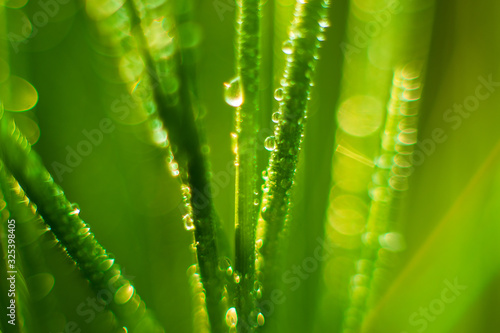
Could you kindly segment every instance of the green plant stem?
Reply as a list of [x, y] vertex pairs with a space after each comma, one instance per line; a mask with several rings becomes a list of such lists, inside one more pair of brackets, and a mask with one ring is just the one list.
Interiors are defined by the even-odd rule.
[[[302, 139], [307, 107], [318, 50], [320, 46], [318, 39], [323, 30], [320, 22], [326, 20], [328, 3], [321, 0], [311, 0], [307, 2], [297, 1], [296, 7], [295, 18], [290, 31], [291, 51], [285, 70], [284, 81], [282, 85], [283, 92], [283, 99], [280, 104], [279, 110], [281, 117], [275, 131], [275, 148], [272, 152], [267, 172], [267, 178], [264, 189], [259, 229], [263, 230], [263, 241], [260, 250], [260, 254], [263, 260], [262, 279], [264, 288], [263, 301], [269, 300], [271, 292], [275, 289], [275, 282], [279, 274], [279, 262], [281, 238], [283, 237], [288, 211], [290, 194], [297, 165], [298, 157]], [[267, 322], [264, 328], [268, 327]]]
[[[349, 316], [349, 320], [344, 320], [342, 333], [360, 332], [366, 312], [381, 293], [380, 291], [390, 276], [391, 267], [396, 265], [399, 256], [398, 252], [402, 250], [402, 244], [398, 242], [389, 247], [382, 244], [380, 238], [385, 234], [396, 230], [397, 212], [401, 205], [401, 197], [407, 188], [408, 178], [412, 171], [412, 155], [416, 141], [416, 133], [419, 103], [418, 99], [409, 101], [404, 98], [405, 89], [404, 82], [409, 82], [418, 88], [409, 91], [420, 94], [421, 79], [419, 75], [407, 81], [403, 75], [404, 69], [399, 69], [395, 73], [385, 126], [382, 135], [379, 156], [374, 169], [370, 210], [367, 220], [365, 237], [360, 259], [356, 267], [355, 275], [362, 278], [354, 279], [349, 302], [346, 312]], [[378, 274], [373, 273], [377, 270]]]
[[87, 224], [79, 217], [78, 212], [65, 196], [63, 191], [54, 181], [48, 170], [44, 167], [40, 158], [31, 148], [31, 146], [8, 115], [4, 114], [0, 122], [0, 156], [5, 165], [19, 182], [29, 198], [37, 205], [37, 209], [60, 243], [80, 269], [83, 274], [89, 281], [94, 291], [108, 290], [115, 296], [109, 305], [121, 324], [126, 327], [132, 332], [140, 325], [139, 333], [145, 329], [149, 332], [165, 332], [160, 326], [146, 307], [130, 281], [121, 274], [121, 269], [114, 259], [98, 242]]
[[[27, 285], [30, 293], [37, 293], [40, 286], [35, 283], [30, 285], [29, 278], [41, 273], [46, 273], [51, 270], [47, 265], [44, 257], [44, 253], [39, 239], [43, 238], [40, 232], [41, 228], [51, 236], [50, 240], [56, 240], [44, 225], [44, 221], [36, 211], [36, 209], [27, 197], [17, 181], [14, 178], [3, 166], [0, 170], [0, 191], [4, 193], [4, 199], [12, 214], [11, 218], [15, 219], [16, 223], [15, 233], [16, 237], [17, 253], [16, 260], [22, 259], [21, 264], [27, 281]], [[50, 322], [51, 313], [47, 310], [56, 311], [60, 311], [60, 307], [54, 293], [50, 293], [43, 298], [35, 300], [31, 298], [28, 301], [31, 318], [28, 320], [24, 317], [25, 324], [24, 325], [30, 333], [36, 329], [45, 332], [51, 331]]]
[[260, 27], [261, 7], [260, 0], [242, 0], [238, 15], [239, 22], [237, 44], [237, 74], [242, 85], [243, 103], [236, 111], [236, 133], [237, 137], [236, 156], [236, 174], [235, 181], [236, 185], [235, 222], [236, 227], [235, 244], [235, 273], [240, 280], [236, 287], [236, 308], [238, 316], [238, 332], [249, 332], [253, 331], [251, 322], [256, 322], [255, 303], [255, 233], [258, 208], [255, 204], [257, 185], [257, 149], [258, 117], [260, 109], [259, 79], [260, 69]]
[[158, 109], [158, 113], [166, 128], [173, 150], [174, 156], [180, 167], [181, 178], [189, 187], [191, 197], [190, 201], [194, 220], [194, 232], [196, 243], [196, 252], [202, 280], [206, 293], [206, 303], [212, 329], [215, 333], [221, 331], [225, 328], [224, 316], [226, 311], [226, 305], [221, 301], [224, 288], [224, 274], [219, 270], [220, 248], [224, 246], [224, 236], [220, 222], [213, 203], [211, 177], [206, 156], [202, 151], [202, 141], [195, 122], [189, 75], [190, 71], [185, 70], [181, 54], [177, 51], [174, 56], [179, 84], [178, 92], [179, 102], [172, 103], [163, 92], [159, 83], [161, 79], [159, 75], [152, 57], [148, 49], [141, 26], [141, 21], [132, 1], [128, 1], [134, 23], [137, 30], [136, 36], [143, 51], [143, 56], [151, 79], [154, 99]]

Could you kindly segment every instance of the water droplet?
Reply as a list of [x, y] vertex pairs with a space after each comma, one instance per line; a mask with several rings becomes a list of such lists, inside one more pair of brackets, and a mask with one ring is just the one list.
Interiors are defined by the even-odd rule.
[[72, 205], [71, 203], [71, 207], [72, 211], [68, 214], [71, 215], [79, 215], [80, 211], [80, 208], [78, 204], [77, 203], [73, 203]]
[[417, 141], [417, 130], [413, 128], [408, 128], [410, 129], [404, 129], [400, 134], [399, 132], [398, 138], [399, 142], [405, 145], [412, 145], [416, 143]]
[[400, 233], [394, 232], [390, 232], [379, 236], [379, 241], [382, 247], [388, 250], [393, 252], [397, 252], [401, 251], [405, 249], [405, 243], [404, 238]]
[[177, 177], [179, 174], [180, 173], [178, 167], [178, 163], [177, 163], [174, 161], [173, 161], [169, 163], [169, 169], [173, 177]]
[[275, 100], [280, 101], [282, 101], [284, 96], [284, 92], [283, 88], [279, 88], [275, 90], [274, 95]]
[[240, 275], [236, 273], [234, 275], [234, 280], [236, 284], [240, 283], [241, 279]]
[[275, 123], [279, 123], [280, 117], [281, 117], [281, 113], [279, 112], [274, 112], [272, 115], [272, 121]]
[[235, 307], [233, 307], [229, 309], [228, 310], [226, 313], [226, 324], [230, 327], [235, 327], [237, 324], [238, 320], [237, 313]]
[[258, 250], [259, 249], [261, 248], [263, 244], [263, 240], [262, 239], [258, 239], [256, 242], [256, 246]]
[[185, 229], [189, 231], [194, 229], [194, 222], [191, 214], [186, 214], [182, 216], [184, 224]]
[[257, 322], [259, 326], [263, 326], [265, 322], [265, 318], [263, 314], [261, 313], [259, 313], [257, 317]]
[[319, 33], [321, 34], [318, 34], [317, 39], [322, 42], [326, 40], [326, 36], [322, 33]]
[[226, 273], [229, 277], [230, 276], [233, 274], [233, 270], [231, 266], [229, 266], [226, 271]]
[[114, 263], [114, 259], [107, 259], [103, 261], [99, 264], [99, 269], [104, 272], [110, 269]]
[[292, 54], [292, 42], [289, 40], [288, 40], [283, 43], [282, 50], [284, 53], [289, 55]]
[[38, 103], [38, 94], [36, 88], [27, 81], [20, 77], [11, 75], [6, 81], [0, 84], [0, 100], [2, 100], [4, 109], [10, 111], [20, 112], [32, 109]]
[[325, 28], [326, 28], [330, 26], [330, 21], [329, 23], [328, 19], [324, 18], [322, 19], [318, 22], [320, 26], [320, 27]]
[[270, 136], [266, 138], [264, 144], [266, 150], [270, 151], [274, 151], [276, 148], [276, 141], [274, 136]]
[[134, 293], [134, 288], [130, 283], [126, 283], [117, 290], [114, 296], [114, 302], [119, 305], [127, 303], [132, 297]]
[[243, 96], [243, 92], [240, 78], [236, 77], [228, 83], [224, 83], [225, 90], [224, 97], [227, 104], [234, 107], [238, 107], [242, 105], [244, 100]]
[[389, 180], [389, 184], [392, 189], [399, 191], [404, 191], [408, 189], [408, 178], [403, 176], [392, 176]]

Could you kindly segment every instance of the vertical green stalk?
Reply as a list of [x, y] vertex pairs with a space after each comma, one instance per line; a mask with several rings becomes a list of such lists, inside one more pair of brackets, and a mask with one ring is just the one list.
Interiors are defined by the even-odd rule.
[[359, 332], [363, 323], [364, 317], [372, 302], [378, 296], [381, 285], [389, 277], [387, 263], [394, 266], [397, 261], [399, 252], [403, 250], [404, 244], [401, 234], [397, 231], [397, 212], [400, 205], [401, 195], [408, 189], [408, 178], [413, 171], [412, 155], [417, 139], [417, 117], [421, 88], [420, 68], [410, 64], [404, 68], [397, 70], [394, 76], [393, 84], [384, 131], [382, 134], [380, 151], [372, 178], [373, 182], [370, 195], [372, 198], [363, 241], [364, 243], [351, 288], [350, 303], [345, 313], [343, 327], [343, 333]]
[[106, 290], [113, 294], [113, 299], [109, 305], [119, 322], [133, 332], [164, 332], [163, 328], [158, 324], [137, 293], [131, 282], [122, 275], [120, 266], [116, 264], [114, 259], [98, 242], [88, 226], [79, 216], [79, 209], [66, 198], [63, 191], [54, 181], [48, 170], [44, 167], [40, 158], [31, 148], [29, 143], [8, 115], [4, 114], [0, 120], [0, 156], [5, 165], [19, 182], [28, 196], [37, 206], [39, 212], [63, 247], [79, 267], [84, 276], [88, 279], [95, 292]]
[[[259, 221], [259, 234], [258, 247], [260, 247], [261, 270], [263, 286], [263, 301], [269, 301], [271, 293], [275, 288], [279, 274], [280, 251], [286, 225], [290, 195], [297, 164], [303, 133], [307, 107], [320, 43], [324, 39], [323, 30], [328, 26], [327, 13], [329, 1], [317, 0], [304, 1], [300, 0], [296, 2], [295, 17], [289, 32], [290, 39], [284, 43], [283, 52], [288, 55], [282, 86], [276, 93], [276, 99], [281, 101], [278, 113], [279, 119], [275, 131], [275, 136], [266, 139], [266, 148], [272, 152], [267, 171], [267, 178], [264, 189], [261, 213]], [[273, 328], [267, 325], [263, 327]]]
[[240, 80], [243, 104], [236, 109], [236, 133], [237, 137], [236, 156], [236, 170], [235, 181], [236, 185], [235, 220], [236, 229], [235, 242], [235, 274], [237, 280], [236, 293], [236, 308], [238, 316], [238, 332], [251, 332], [253, 324], [257, 322], [257, 313], [255, 313], [255, 235], [258, 207], [255, 203], [257, 187], [257, 149], [258, 117], [260, 109], [259, 79], [260, 69], [260, 31], [261, 5], [260, 0], [242, 0], [237, 19], [238, 23], [237, 54], [237, 75]]
[[[23, 317], [24, 325], [29, 333], [37, 329], [38, 331], [49, 332], [53, 330], [51, 316], [51, 311], [59, 311], [60, 309], [54, 294], [50, 292], [47, 295], [47, 289], [35, 283], [30, 283], [30, 278], [36, 277], [39, 274], [48, 274], [50, 270], [46, 263], [42, 247], [41, 237], [38, 228], [42, 226], [44, 221], [36, 211], [36, 209], [27, 197], [17, 181], [13, 177], [3, 166], [0, 170], [0, 192], [4, 192], [4, 199], [12, 214], [11, 218], [15, 219], [16, 223], [15, 236], [16, 234], [16, 260], [20, 261], [30, 296], [27, 302], [27, 308], [25, 312], [30, 314], [30, 318]], [[45, 296], [33, 299], [33, 294]], [[44, 231], [48, 231], [45, 226]], [[0, 160], [0, 165], [3, 164]]]
[[[227, 311], [223, 296], [225, 280], [224, 275], [219, 269], [220, 253], [224, 248], [224, 237], [221, 225], [213, 203], [211, 176], [206, 156], [202, 148], [203, 139], [195, 121], [195, 110], [192, 79], [193, 73], [192, 62], [185, 63], [184, 55], [180, 50], [179, 34], [175, 27], [172, 12], [173, 2], [165, 2], [161, 9], [169, 30], [168, 35], [174, 41], [159, 49], [153, 47], [145, 33], [152, 22], [157, 19], [154, 6], [150, 6], [139, 0], [128, 0], [120, 10], [130, 20], [131, 34], [138, 46], [141, 58], [146, 68], [144, 75], [157, 113], [168, 133], [168, 139], [175, 161], [171, 158], [169, 166], [174, 175], [180, 175], [187, 211], [185, 224], [189, 226], [189, 230], [194, 229], [196, 252], [201, 278], [206, 294], [206, 303], [213, 332], [222, 331], [225, 327], [224, 316]], [[161, 38], [167, 38], [166, 34]]]

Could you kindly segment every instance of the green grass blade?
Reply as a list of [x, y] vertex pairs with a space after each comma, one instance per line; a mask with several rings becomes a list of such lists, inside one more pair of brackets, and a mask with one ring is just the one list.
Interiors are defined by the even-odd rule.
[[[36, 208], [25, 195], [19, 184], [7, 170], [0, 160], [0, 191], [4, 193], [4, 199], [12, 214], [11, 218], [15, 219], [16, 223], [15, 236], [16, 234], [16, 258], [21, 264], [26, 280], [26, 284], [29, 291], [29, 295], [27, 303], [29, 303], [30, 319], [24, 318], [23, 322], [28, 332], [50, 332], [58, 329], [54, 326], [55, 322], [52, 317], [54, 311], [61, 311], [59, 303], [52, 291], [55, 283], [52, 271], [47, 264], [44, 255], [42, 236], [46, 233], [52, 235], [49, 239], [55, 243], [56, 241], [54, 237], [49, 231], [40, 215], [36, 213]], [[42, 281], [46, 283], [39, 283]]]
[[160, 332], [164, 331], [154, 318], [143, 302], [130, 281], [122, 275], [120, 267], [95, 238], [89, 227], [78, 215], [79, 211], [65, 196], [63, 191], [54, 181], [51, 175], [43, 165], [39, 156], [32, 150], [31, 146], [10, 117], [5, 113], [0, 120], [0, 156], [6, 166], [19, 182], [30, 199], [37, 205], [37, 209], [61, 244], [76, 263], [95, 291], [113, 287], [114, 297], [109, 308], [114, 312], [121, 324], [134, 332]]
[[[264, 289], [263, 300], [268, 300], [275, 285], [275, 280], [279, 274], [279, 254], [288, 211], [290, 196], [302, 139], [307, 107], [320, 41], [324, 39], [322, 32], [328, 24], [327, 17], [327, 9], [330, 2], [318, 0], [308, 1], [297, 1], [295, 16], [290, 32], [290, 40], [284, 43], [284, 53], [289, 55], [287, 61], [281, 90], [277, 91], [276, 98], [280, 100], [279, 115], [279, 121], [275, 129], [275, 136], [267, 139], [265, 144], [267, 149], [272, 151], [267, 173], [267, 179], [265, 185], [259, 223], [258, 245], [263, 265], [261, 270]], [[267, 323], [263, 328], [269, 327]]]
[[384, 131], [382, 135], [380, 152], [374, 170], [373, 183], [370, 195], [372, 199], [368, 217], [361, 255], [352, 283], [350, 302], [345, 314], [343, 328], [343, 333], [359, 332], [367, 310], [381, 292], [381, 284], [390, 274], [390, 269], [397, 263], [398, 253], [404, 249], [404, 242], [397, 223], [398, 213], [401, 197], [408, 188], [408, 178], [412, 172], [412, 154], [417, 138], [417, 118], [418, 108], [421, 91], [421, 68], [416, 68], [413, 62], [402, 69], [398, 69], [394, 76], [393, 84]]
[[[203, 141], [194, 118], [195, 107], [192, 94], [192, 70], [185, 68], [192, 63], [186, 64], [179, 50], [180, 46], [179, 36], [172, 21], [174, 17], [171, 12], [175, 4], [167, 1], [157, 8], [147, 6], [141, 1], [127, 1], [121, 10], [123, 17], [129, 17], [130, 31], [140, 51], [140, 56], [146, 69], [144, 77], [148, 83], [151, 97], [157, 113], [167, 131], [169, 144], [173, 148], [174, 154], [168, 161], [170, 170], [174, 176], [179, 176], [183, 184], [182, 188], [186, 201], [185, 223], [190, 231], [194, 229], [197, 259], [201, 276], [206, 292], [206, 302], [213, 329], [217, 331], [224, 327], [225, 303], [221, 302], [225, 281], [224, 275], [219, 269], [220, 253], [225, 243], [222, 228], [212, 200], [212, 187], [209, 168], [205, 153], [202, 151]], [[160, 47], [152, 41], [160, 37], [151, 32], [151, 26], [160, 22], [156, 19], [161, 15], [165, 15], [165, 22], [170, 24], [171, 31], [169, 35], [173, 42]]]
[[238, 319], [237, 324], [239, 332], [251, 332], [257, 321], [257, 314], [255, 308], [255, 236], [258, 208], [255, 204], [257, 187], [257, 146], [258, 120], [260, 108], [259, 80], [260, 68], [260, 29], [261, 5], [260, 0], [243, 0], [237, 17], [238, 25], [237, 52], [237, 76], [240, 86], [237, 93], [242, 93], [241, 100], [243, 104], [236, 109], [236, 145], [235, 149], [236, 157], [236, 176], [235, 181], [236, 185], [235, 220], [236, 231], [235, 240], [235, 275], [238, 280], [236, 287], [236, 308]]

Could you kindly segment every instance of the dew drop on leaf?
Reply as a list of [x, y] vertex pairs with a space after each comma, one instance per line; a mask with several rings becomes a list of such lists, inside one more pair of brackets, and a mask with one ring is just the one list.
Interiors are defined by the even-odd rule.
[[103, 261], [99, 264], [99, 269], [104, 272], [110, 269], [114, 263], [114, 259], [107, 259]]
[[183, 215], [183, 220], [185, 229], [189, 231], [194, 229], [194, 224], [193, 219], [191, 215], [192, 214], [187, 214]]
[[225, 90], [224, 95], [225, 100], [227, 104], [234, 107], [238, 107], [242, 105], [244, 100], [243, 96], [243, 92], [241, 84], [241, 81], [239, 77], [236, 77], [228, 83], [224, 83]]
[[265, 318], [263, 314], [261, 313], [259, 313], [257, 317], [257, 322], [259, 326], [263, 326], [265, 322]]
[[276, 147], [276, 141], [274, 136], [270, 136], [266, 138], [264, 144], [266, 150], [270, 151], [274, 151]]
[[77, 203], [73, 203], [72, 205], [71, 203], [71, 207], [72, 211], [68, 214], [71, 215], [79, 215], [80, 211], [80, 208], [78, 204]]
[[288, 40], [283, 43], [282, 50], [284, 53], [289, 55], [292, 54], [292, 42], [289, 40]]
[[283, 88], [279, 88], [275, 90], [274, 95], [275, 100], [280, 101], [282, 101], [284, 96], [284, 93]]
[[259, 249], [261, 248], [263, 244], [263, 240], [262, 239], [258, 239], [256, 242], [256, 248]]
[[173, 177], [177, 177], [179, 174], [180, 173], [178, 167], [178, 163], [177, 163], [174, 161], [173, 161], [169, 163], [169, 169]]
[[38, 94], [35, 88], [27, 81], [17, 76], [10, 76], [10, 78], [4, 82], [0, 84], [0, 100], [2, 100], [5, 110], [12, 111], [20, 112], [30, 110], [37, 104], [38, 100]]
[[275, 123], [279, 123], [280, 118], [281, 114], [280, 112], [274, 112], [272, 116], [272, 121]]
[[126, 283], [117, 290], [114, 296], [114, 302], [117, 304], [124, 304], [128, 302], [132, 297], [134, 293], [134, 288], [130, 283]]
[[237, 324], [238, 320], [237, 313], [235, 307], [233, 307], [229, 309], [228, 310], [226, 313], [226, 324], [230, 327], [235, 327]]

